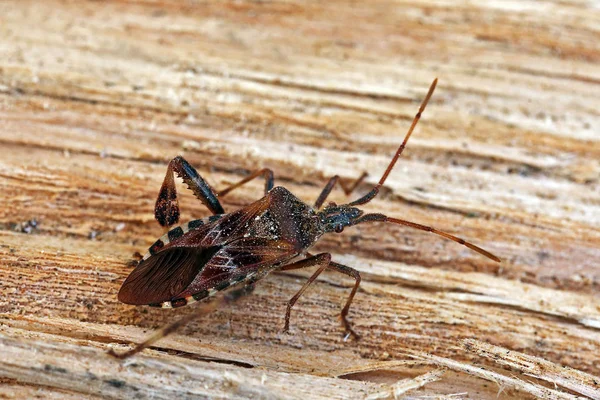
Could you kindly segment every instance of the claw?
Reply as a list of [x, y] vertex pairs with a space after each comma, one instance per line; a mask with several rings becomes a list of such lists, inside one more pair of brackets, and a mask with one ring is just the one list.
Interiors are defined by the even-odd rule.
[[344, 341], [345, 341], [351, 336], [356, 340], [360, 340], [360, 335], [359, 335], [351, 328], [349, 323], [345, 317], [341, 317], [342, 323], [343, 326], [345, 330]]

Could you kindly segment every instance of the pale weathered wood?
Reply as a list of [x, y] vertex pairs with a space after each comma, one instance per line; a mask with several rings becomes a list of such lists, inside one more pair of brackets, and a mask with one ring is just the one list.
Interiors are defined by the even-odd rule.
[[[600, 115], [600, 11], [593, 1], [448, 2], [406, 1], [286, 3], [143, 1], [78, 2], [53, 0], [0, 2], [0, 396], [20, 398], [372, 398], [439, 396], [443, 398], [574, 398], [584, 396], [600, 399]], [[407, 149], [379, 197], [366, 208], [432, 225], [473, 241], [503, 258], [501, 265], [433, 235], [396, 226], [366, 225], [325, 237], [314, 250], [333, 252], [335, 260], [361, 270], [363, 283], [348, 316], [362, 339], [344, 341], [337, 316], [353, 282], [327, 272], [300, 300], [292, 315], [291, 334], [281, 334], [285, 304], [312, 271], [274, 274], [261, 282], [252, 296], [200, 319], [131, 361], [119, 362], [104, 354], [110, 346], [120, 350], [194, 308], [167, 311], [122, 305], [116, 299], [117, 289], [130, 270], [126, 263], [163, 233], [153, 218], [153, 204], [169, 158], [182, 153], [217, 189], [262, 166], [274, 169], [277, 182], [312, 203], [331, 174], [353, 179], [366, 170], [371, 174], [357, 192], [364, 193], [379, 179], [434, 76], [441, 81]], [[228, 211], [259, 198], [262, 183], [256, 181], [223, 199]], [[181, 206], [184, 220], [209, 214], [182, 186]], [[348, 200], [336, 189], [331, 198], [338, 203]]]

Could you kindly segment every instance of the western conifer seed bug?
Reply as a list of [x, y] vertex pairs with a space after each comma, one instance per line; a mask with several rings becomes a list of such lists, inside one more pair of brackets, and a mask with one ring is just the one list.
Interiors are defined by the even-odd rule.
[[[322, 206], [335, 185], [339, 183], [348, 196], [365, 177], [365, 173], [349, 186], [344, 185], [338, 176], [331, 177], [312, 207], [305, 203], [283, 187], [274, 187], [273, 171], [266, 169], [259, 170], [233, 185], [215, 193], [190, 164], [180, 156], [171, 160], [155, 206], [155, 217], [162, 226], [169, 227], [179, 222], [179, 210], [174, 178], [174, 171], [185, 182], [195, 195], [213, 214], [208, 218], [190, 221], [171, 230], [155, 242], [123, 284], [117, 297], [120, 301], [127, 304], [173, 308], [199, 301], [236, 285], [243, 286], [224, 298], [227, 302], [253, 289], [255, 283], [274, 270], [291, 270], [317, 266], [319, 267], [287, 304], [284, 331], [288, 331], [291, 308], [312, 282], [327, 268], [354, 278], [355, 283], [341, 312], [341, 321], [346, 333], [356, 336], [347, 319], [348, 312], [361, 280], [358, 270], [332, 261], [329, 252], [312, 255], [306, 252], [322, 235], [332, 232], [340, 233], [347, 227], [363, 223], [386, 222], [404, 225], [436, 234], [459, 243], [495, 261], [501, 261], [495, 255], [462, 239], [431, 227], [377, 213], [365, 213], [355, 206], [367, 204], [376, 197], [406, 145], [437, 84], [437, 78], [432, 83], [405, 137], [378, 183], [367, 194], [347, 204]], [[257, 177], [265, 178], [265, 197], [234, 212], [226, 213], [217, 199]], [[125, 358], [139, 352], [201, 314], [197, 311], [163, 328], [147, 340], [129, 351], [119, 354], [111, 350], [111, 354], [119, 358]], [[305, 257], [299, 261], [289, 262], [299, 256]]]

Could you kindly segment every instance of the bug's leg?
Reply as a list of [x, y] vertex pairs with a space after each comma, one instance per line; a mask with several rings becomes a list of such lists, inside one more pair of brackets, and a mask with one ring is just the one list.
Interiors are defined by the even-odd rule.
[[285, 318], [285, 323], [283, 332], [287, 332], [289, 329], [289, 323], [292, 308], [299, 298], [310, 285], [329, 265], [331, 261], [331, 255], [328, 253], [321, 253], [316, 255], [315, 255], [288, 265], [283, 266], [280, 270], [282, 271], [299, 269], [311, 267], [316, 265], [320, 266], [293, 297], [288, 301]]
[[346, 195], [350, 195], [363, 180], [368, 176], [368, 172], [363, 172], [361, 176], [353, 182], [347, 186], [341, 179], [338, 175], [333, 176], [326, 185], [317, 199], [314, 205], [315, 209], [319, 210], [335, 186], [336, 182], [340, 185]]
[[140, 352], [149, 347], [159, 340], [174, 332], [181, 327], [186, 325], [194, 319], [199, 317], [205, 314], [205, 308], [201, 308], [192, 313], [170, 324], [163, 327], [157, 331], [147, 339], [140, 343], [130, 350], [118, 354], [113, 348], [109, 349], [108, 354], [109, 354], [119, 359], [126, 359]]
[[166, 174], [155, 205], [155, 217], [161, 225], [167, 227], [177, 223], [179, 220], [179, 208], [174, 178], [174, 173], [181, 177], [188, 187], [201, 202], [214, 214], [223, 214], [225, 213], [216, 195], [208, 184], [188, 162], [182, 156], [177, 156], [169, 163]]
[[288, 303], [285, 320], [284, 332], [289, 331], [289, 322], [291, 309], [298, 299], [312, 282], [327, 268], [329, 268], [349, 276], [355, 279], [355, 284], [341, 313], [342, 324], [346, 332], [358, 339], [359, 335], [351, 328], [347, 318], [348, 311], [359, 286], [361, 281], [360, 275], [358, 271], [352, 268], [331, 261], [331, 255], [328, 253], [322, 253], [314, 256], [309, 254], [309, 258], [284, 266], [280, 270], [284, 271], [288, 270], [292, 270], [310, 267], [316, 265], [321, 265], [296, 294]]
[[351, 292], [341, 313], [341, 318], [342, 324], [346, 332], [352, 334], [357, 340], [360, 336], [351, 328], [347, 318], [350, 306], [356, 293], [361, 281], [361, 277], [358, 271], [350, 267], [331, 261], [329, 265], [329, 268], [337, 271], [353, 278], [355, 282]]
[[169, 335], [195, 319], [227, 304], [234, 302], [240, 298], [252, 292], [254, 288], [254, 284], [250, 283], [239, 289], [230, 292], [213, 302], [206, 304], [202, 304], [192, 313], [181, 318], [170, 324], [163, 327], [157, 331], [147, 339], [130, 350], [118, 354], [114, 349], [109, 349], [108, 354], [120, 359], [126, 359], [138, 353], [151, 346], [159, 340]]
[[240, 181], [224, 189], [217, 192], [218, 196], [224, 196], [233, 190], [241, 186], [255, 178], [261, 176], [263, 176], [265, 180], [265, 195], [273, 188], [274, 184], [274, 176], [273, 171], [267, 168], [264, 168], [253, 173], [249, 175]]
[[126, 266], [133, 268], [138, 266], [141, 261], [142, 261], [143, 257], [140, 253], [136, 251], [133, 255], [133, 258], [126, 263]]
[[[239, 288], [230, 290], [224, 295], [227, 296], [229, 302], [233, 302], [242, 297], [246, 296], [250, 294], [254, 291], [255, 287], [255, 282], [249, 280], [245, 285]], [[230, 307], [229, 314], [229, 327], [231, 333], [235, 330], [231, 327], [231, 323], [233, 312]]]

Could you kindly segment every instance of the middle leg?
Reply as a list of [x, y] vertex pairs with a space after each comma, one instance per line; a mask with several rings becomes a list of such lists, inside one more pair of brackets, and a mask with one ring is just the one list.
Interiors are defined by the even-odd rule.
[[256, 177], [263, 176], [265, 180], [265, 187], [264, 191], [265, 195], [273, 188], [274, 184], [274, 176], [273, 171], [267, 168], [264, 168], [253, 173], [249, 175], [240, 181], [222, 190], [217, 192], [218, 196], [224, 196], [233, 190], [243, 185]]
[[280, 270], [285, 271], [311, 267], [316, 265], [320, 266], [294, 296], [290, 300], [287, 306], [285, 318], [284, 332], [289, 331], [289, 322], [292, 308], [303, 293], [325, 269], [329, 268], [349, 276], [355, 279], [355, 283], [351, 292], [341, 313], [342, 324], [346, 332], [352, 335], [356, 338], [360, 338], [352, 328], [347, 320], [347, 315], [351, 304], [359, 286], [361, 281], [360, 273], [354, 269], [338, 263], [331, 261], [331, 255], [328, 253], [321, 253], [316, 255], [311, 255], [307, 258], [291, 264], [283, 266]]

